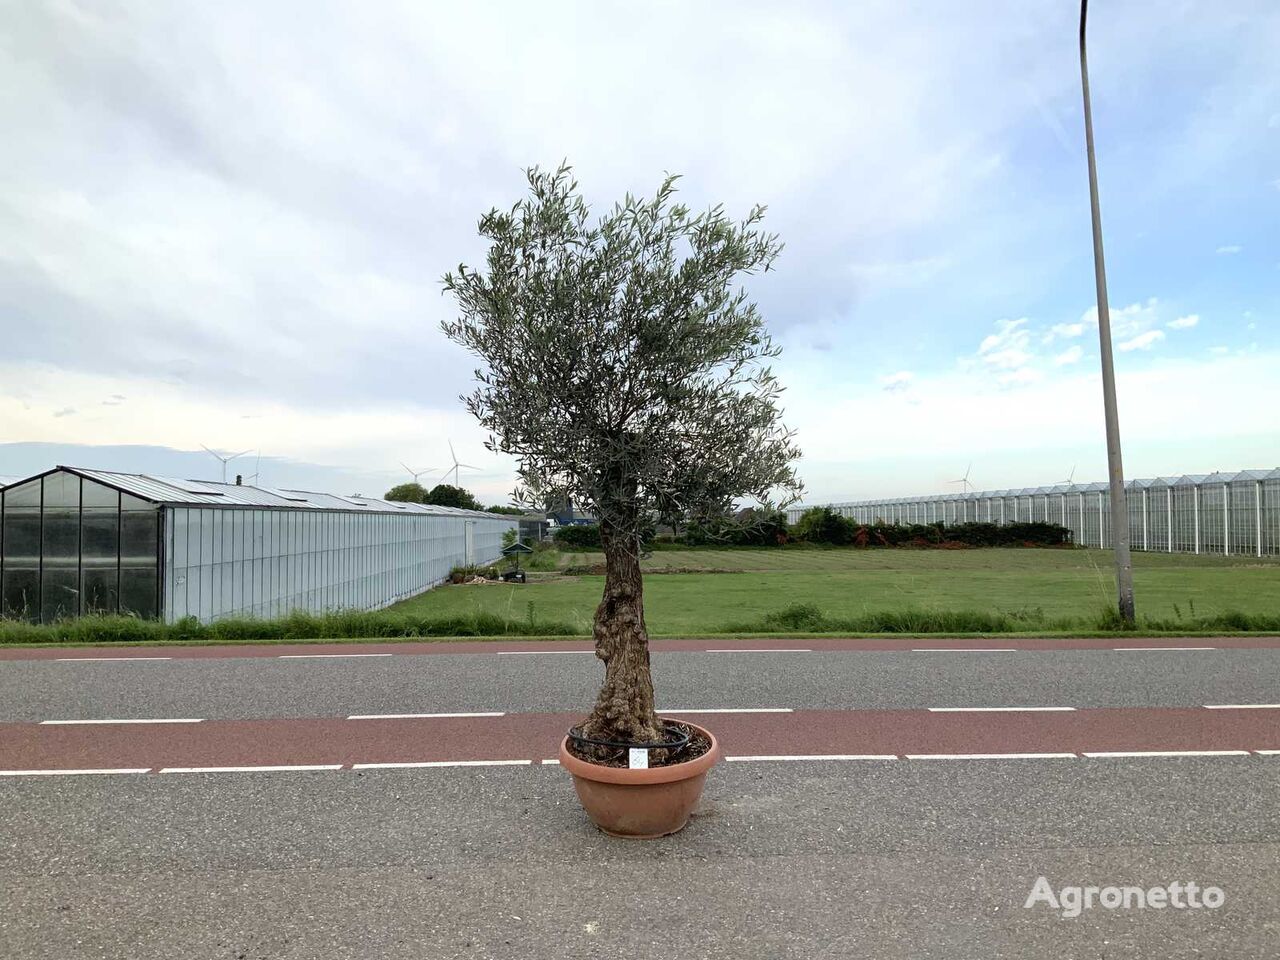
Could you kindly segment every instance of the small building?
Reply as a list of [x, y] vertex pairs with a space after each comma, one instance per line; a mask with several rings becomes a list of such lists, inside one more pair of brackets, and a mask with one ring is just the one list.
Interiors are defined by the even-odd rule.
[[545, 515], [550, 522], [557, 526], [590, 525], [597, 523], [597, 519], [591, 512], [577, 508], [570, 498], [549, 503]]
[[493, 562], [501, 557], [503, 533], [517, 528], [517, 518], [483, 512], [362, 497], [178, 479], [59, 466], [44, 473], [0, 486], [0, 615], [42, 622], [93, 613], [122, 613], [172, 622], [191, 615], [204, 622], [233, 616], [271, 618], [297, 611], [375, 610], [443, 583], [455, 566]]

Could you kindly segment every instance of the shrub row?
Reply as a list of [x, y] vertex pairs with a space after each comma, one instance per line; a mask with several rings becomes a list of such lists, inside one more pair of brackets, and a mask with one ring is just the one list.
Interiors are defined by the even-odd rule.
[[90, 616], [44, 625], [0, 619], [0, 643], [139, 643], [169, 641], [226, 642], [254, 640], [309, 640], [313, 639], [526, 636], [573, 636], [582, 632], [567, 624], [536, 619], [531, 613], [526, 619], [513, 619], [482, 612], [448, 617], [424, 617], [380, 611], [347, 611], [321, 615], [298, 612], [279, 619], [225, 619], [202, 625], [193, 617], [170, 624], [122, 616]]
[[945, 526], [941, 523], [913, 524], [862, 523], [842, 516], [830, 508], [818, 507], [806, 511], [791, 529], [794, 538], [805, 542], [872, 547], [963, 545], [977, 547], [1012, 546], [1062, 546], [1071, 542], [1071, 530], [1056, 524], [1040, 522], [1001, 524], [974, 522]]
[[[817, 507], [806, 511], [794, 525], [788, 526], [782, 513], [761, 514], [742, 520], [730, 519], [689, 524], [681, 536], [656, 538], [648, 545], [654, 549], [669, 549], [675, 546], [727, 545], [736, 546], [780, 546], [792, 541], [820, 544], [866, 547], [929, 547], [1062, 546], [1072, 543], [1072, 531], [1060, 525], [1043, 522], [1000, 524], [975, 522], [946, 526], [941, 523], [913, 524], [861, 523], [842, 516], [831, 508]], [[599, 528], [593, 524], [557, 528], [554, 537], [557, 544], [571, 549], [597, 550], [601, 548]]]
[[[85, 617], [44, 626], [0, 619], [0, 643], [138, 643], [176, 641], [217, 642], [367, 638], [582, 636], [584, 631], [562, 623], [536, 620], [531, 604], [527, 619], [517, 620], [486, 613], [440, 618], [354, 611], [324, 615], [297, 613], [276, 620], [234, 619], [203, 625], [191, 617], [173, 624], [126, 617]], [[786, 633], [993, 634], [1038, 631], [1122, 632], [1125, 628], [1113, 611], [1105, 610], [1091, 618], [1049, 618], [1039, 609], [1005, 610], [891, 610], [867, 612], [853, 617], [831, 617], [814, 604], [793, 604], [754, 620], [724, 625], [718, 633]], [[1247, 614], [1236, 611], [1213, 616], [1172, 620], [1145, 618], [1137, 625], [1140, 630], [1162, 632], [1280, 632], [1280, 614]]]
[[1280, 614], [1248, 614], [1236, 611], [1213, 616], [1175, 620], [1142, 618], [1136, 628], [1126, 628], [1115, 612], [1109, 609], [1101, 611], [1095, 617], [1049, 618], [1040, 608], [1015, 610], [892, 610], [869, 612], [853, 617], [830, 617], [815, 604], [793, 604], [755, 620], [728, 625], [722, 631], [728, 633], [901, 633], [937, 634], [1078, 631], [1118, 632], [1130, 629], [1158, 632], [1280, 632]]

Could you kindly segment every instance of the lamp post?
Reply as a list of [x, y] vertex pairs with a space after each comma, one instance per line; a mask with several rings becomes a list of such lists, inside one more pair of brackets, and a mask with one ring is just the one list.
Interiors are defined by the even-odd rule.
[[1124, 483], [1105, 269], [1086, 52], [1087, 0], [1081, 0], [1079, 39], [1087, 157], [1090, 189], [1093, 243], [1109, 476], [1111, 522], [1117, 582], [1119, 615], [1126, 624], [1134, 624], [1135, 610], [1129, 537], [1129, 525]]

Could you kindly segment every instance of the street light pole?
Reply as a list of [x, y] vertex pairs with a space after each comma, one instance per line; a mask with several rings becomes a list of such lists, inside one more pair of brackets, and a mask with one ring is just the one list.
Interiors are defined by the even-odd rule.
[[1086, 52], [1087, 0], [1081, 0], [1079, 37], [1085, 128], [1091, 204], [1092, 229], [1109, 474], [1110, 509], [1120, 617], [1127, 625], [1136, 622], [1129, 537], [1129, 525], [1124, 483], [1105, 269]]

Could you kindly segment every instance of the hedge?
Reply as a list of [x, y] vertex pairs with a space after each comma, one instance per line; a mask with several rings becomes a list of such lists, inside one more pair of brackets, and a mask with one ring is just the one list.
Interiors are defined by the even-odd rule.
[[1061, 546], [1072, 543], [1072, 531], [1060, 525], [1040, 522], [1005, 524], [974, 522], [945, 526], [941, 523], [915, 524], [862, 523], [842, 516], [830, 508], [818, 507], [805, 511], [791, 530], [793, 538], [806, 542], [865, 547], [931, 546], [962, 545], [976, 547], [1015, 546]]
[[602, 548], [599, 525], [578, 525], [558, 526], [555, 530], [553, 536], [554, 541], [559, 545], [576, 549], [598, 550]]

